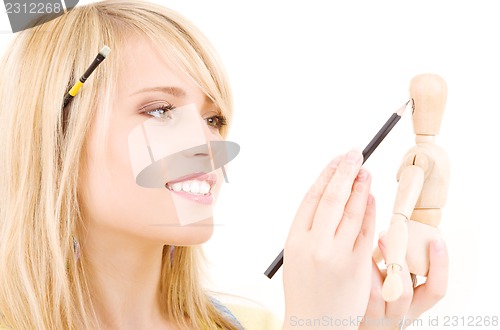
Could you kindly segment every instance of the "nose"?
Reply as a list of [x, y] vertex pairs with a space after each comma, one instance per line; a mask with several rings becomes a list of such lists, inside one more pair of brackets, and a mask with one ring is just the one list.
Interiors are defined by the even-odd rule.
[[193, 173], [209, 173], [220, 168], [224, 175], [225, 181], [228, 182], [224, 167], [228, 163], [236, 157], [239, 152], [240, 148], [238, 144], [230, 141], [210, 141], [210, 142], [186, 149], [175, 153], [155, 161], [140, 172], [137, 176], [136, 180], [139, 185], [150, 188], [160, 188], [164, 187], [165, 183]]
[[231, 141], [225, 141], [218, 139], [209, 141], [205, 144], [190, 148], [170, 156], [169, 166], [170, 172], [176, 175], [180, 172], [184, 175], [197, 172], [209, 173], [220, 168], [222, 170], [226, 183], [228, 181], [224, 166], [235, 158], [238, 154], [240, 150], [240, 146], [236, 143]]

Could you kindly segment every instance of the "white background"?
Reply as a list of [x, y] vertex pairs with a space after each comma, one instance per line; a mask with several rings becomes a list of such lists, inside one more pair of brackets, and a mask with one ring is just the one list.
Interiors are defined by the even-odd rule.
[[[205, 247], [211, 264], [212, 288], [252, 299], [268, 307], [281, 318], [284, 308], [280, 271], [271, 281], [262, 274], [282, 248], [292, 219], [304, 193], [330, 159], [354, 147], [362, 149], [394, 111], [408, 99], [408, 85], [411, 78], [420, 73], [437, 73], [448, 82], [448, 102], [438, 143], [447, 150], [452, 163], [452, 180], [441, 229], [449, 247], [451, 259], [451, 275], [448, 295], [422, 319], [438, 316], [500, 316], [497, 299], [500, 292], [498, 276], [499, 220], [497, 209], [499, 201], [498, 132], [500, 81], [500, 24], [498, 4], [494, 1], [291, 1], [157, 0], [163, 4], [179, 11], [193, 21], [212, 41], [226, 66], [234, 91], [236, 112], [229, 139], [240, 144], [242, 153], [228, 167], [229, 183], [224, 186], [216, 209], [217, 231]], [[396, 189], [395, 175], [403, 154], [415, 143], [409, 116], [405, 116], [365, 164], [373, 176], [372, 190], [377, 200], [378, 231], [387, 229]], [[4, 8], [0, 8], [1, 51], [12, 36]]]

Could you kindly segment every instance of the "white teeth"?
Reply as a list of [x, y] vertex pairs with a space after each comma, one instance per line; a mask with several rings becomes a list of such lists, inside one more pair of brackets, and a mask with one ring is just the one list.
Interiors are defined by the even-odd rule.
[[197, 181], [193, 181], [191, 184], [190, 191], [191, 193], [198, 194], [200, 191], [200, 183]]
[[179, 182], [171, 184], [169, 183], [167, 188], [173, 191], [178, 192], [182, 191], [193, 194], [200, 194], [205, 195], [209, 193], [211, 188], [210, 184], [208, 182], [204, 181], [191, 180], [189, 181]]
[[198, 191], [202, 194], [207, 194], [210, 190], [210, 186], [207, 182], [203, 181], [200, 186], [200, 191]]
[[178, 192], [182, 190], [182, 183], [178, 182], [176, 183], [174, 183], [171, 187], [172, 190]]

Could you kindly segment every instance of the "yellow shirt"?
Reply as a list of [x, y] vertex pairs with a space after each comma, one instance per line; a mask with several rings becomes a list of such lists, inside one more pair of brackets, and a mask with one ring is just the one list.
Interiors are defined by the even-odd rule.
[[245, 330], [275, 330], [282, 329], [282, 322], [280, 321], [268, 310], [258, 306], [247, 305], [243, 304], [226, 304], [226, 306], [234, 315], [243, 326]]

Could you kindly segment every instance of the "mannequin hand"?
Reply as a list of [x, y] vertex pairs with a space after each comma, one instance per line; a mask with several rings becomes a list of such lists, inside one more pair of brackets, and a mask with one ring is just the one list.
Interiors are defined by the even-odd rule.
[[371, 256], [375, 222], [375, 202], [370, 192], [371, 175], [364, 169], [360, 169], [362, 162], [362, 154], [356, 151], [351, 151], [345, 156], [339, 156], [325, 169], [306, 195], [295, 217], [285, 246], [284, 259], [285, 322], [284, 329], [312, 328], [305, 322], [319, 319], [321, 329], [357, 329], [366, 309], [370, 293], [372, 265]]
[[[407, 266], [403, 271], [404, 293], [398, 300], [388, 303], [384, 301], [381, 294], [383, 282], [385, 277], [385, 271], [380, 271], [377, 265], [373, 261], [372, 280], [372, 288], [368, 307], [365, 314], [365, 321], [359, 329], [367, 330], [369, 329], [384, 330], [405, 329], [414, 322], [415, 326], [419, 324], [417, 320], [419, 316], [436, 304], [445, 295], [448, 281], [448, 255], [445, 243], [441, 240], [430, 243], [430, 266], [428, 276], [426, 282], [413, 289], [409, 272]], [[385, 259], [385, 236], [379, 240], [379, 247]], [[403, 328], [400, 324], [404, 317]]]

